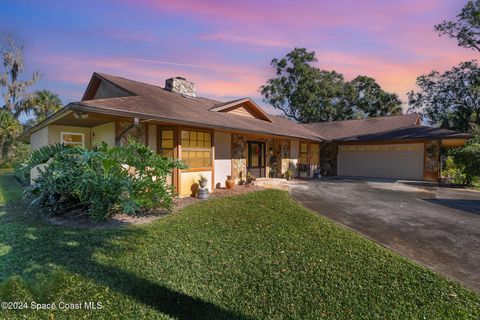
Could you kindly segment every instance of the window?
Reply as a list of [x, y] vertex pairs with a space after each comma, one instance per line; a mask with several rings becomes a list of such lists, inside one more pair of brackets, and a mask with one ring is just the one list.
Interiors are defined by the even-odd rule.
[[85, 137], [83, 133], [62, 132], [61, 132], [61, 143], [62, 143], [68, 146], [79, 146], [84, 147], [84, 145]]
[[182, 130], [181, 133], [182, 155], [182, 160], [191, 168], [196, 168], [211, 167], [211, 133], [207, 132], [191, 131]]
[[299, 163], [304, 164], [308, 163], [308, 144], [306, 143], [300, 143], [300, 152]]
[[174, 158], [174, 131], [171, 129], [161, 129], [160, 132], [160, 148], [159, 152], [162, 156], [172, 158]]
[[320, 163], [320, 154], [319, 149], [320, 151], [319, 144], [312, 144], [310, 145], [311, 151], [311, 163], [316, 164]]

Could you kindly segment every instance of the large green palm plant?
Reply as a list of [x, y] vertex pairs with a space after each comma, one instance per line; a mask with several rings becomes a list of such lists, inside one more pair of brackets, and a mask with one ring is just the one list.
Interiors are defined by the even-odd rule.
[[35, 119], [35, 123], [42, 121], [57, 111], [62, 108], [62, 102], [58, 95], [48, 90], [37, 90], [35, 94], [30, 104], [32, 104], [28, 107], [28, 111], [32, 113]]

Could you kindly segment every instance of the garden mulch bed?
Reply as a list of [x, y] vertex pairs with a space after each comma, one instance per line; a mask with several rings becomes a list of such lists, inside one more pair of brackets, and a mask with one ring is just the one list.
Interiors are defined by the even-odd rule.
[[[134, 217], [121, 213], [113, 215], [110, 219], [103, 221], [92, 221], [84, 211], [73, 211], [59, 217], [48, 217], [46, 220], [52, 224], [57, 225], [74, 228], [89, 228], [106, 229], [119, 227], [129, 225], [137, 225], [149, 223], [165, 216], [169, 214], [166, 210], [158, 210], [149, 214]], [[216, 189], [212, 192], [207, 200], [200, 200], [193, 197], [175, 198], [173, 213], [175, 213], [185, 207], [199, 202], [221, 197], [237, 195], [262, 190], [265, 188], [255, 185], [241, 186], [236, 186], [235, 189]]]
[[[215, 189], [209, 196], [209, 199], [217, 198], [220, 197], [237, 195], [251, 192], [255, 191], [264, 190], [264, 188], [259, 186], [253, 185], [239, 185], [234, 187], [236, 189], [227, 189], [223, 188], [219, 189]], [[182, 198], [175, 198], [175, 207], [174, 211], [178, 211], [186, 206], [205, 200], [200, 200], [193, 197], [186, 197]]]

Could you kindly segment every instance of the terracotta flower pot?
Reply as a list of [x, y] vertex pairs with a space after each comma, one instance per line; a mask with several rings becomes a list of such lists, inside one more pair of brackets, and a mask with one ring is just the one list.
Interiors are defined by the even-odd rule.
[[235, 187], [235, 181], [232, 177], [232, 176], [228, 175], [230, 176], [227, 176], [227, 180], [225, 181], [226, 189], [234, 189]]

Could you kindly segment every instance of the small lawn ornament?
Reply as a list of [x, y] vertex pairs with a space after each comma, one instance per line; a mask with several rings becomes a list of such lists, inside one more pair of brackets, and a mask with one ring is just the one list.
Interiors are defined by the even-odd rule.
[[206, 187], [208, 180], [205, 176], [201, 175], [199, 180], [198, 181], [200, 187], [199, 188], [197, 191], [196, 198], [201, 199], [207, 199], [209, 195], [209, 191]]

